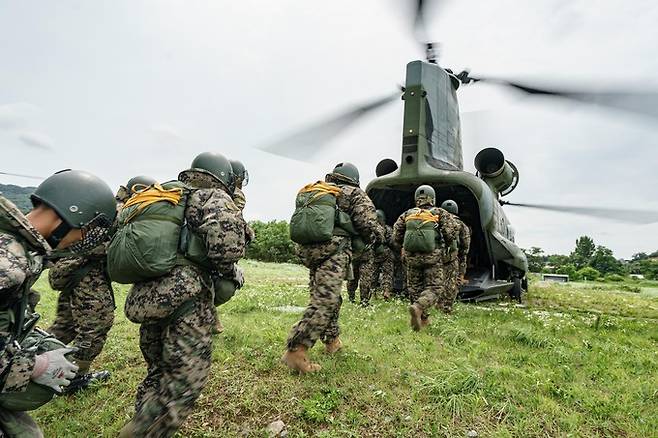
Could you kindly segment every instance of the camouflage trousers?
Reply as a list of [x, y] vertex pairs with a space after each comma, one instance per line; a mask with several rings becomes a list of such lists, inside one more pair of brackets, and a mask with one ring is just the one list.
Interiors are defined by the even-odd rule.
[[193, 410], [195, 403], [206, 383], [211, 363], [212, 341], [212, 329], [215, 322], [212, 303], [208, 293], [196, 298], [191, 309], [172, 319], [154, 323], [143, 323], [140, 327], [140, 348], [147, 365], [147, 375], [138, 387], [135, 406], [135, 415], [132, 420], [134, 437], [172, 437]]
[[426, 254], [406, 254], [404, 260], [406, 268], [406, 279], [411, 303], [419, 306], [422, 310], [423, 318], [427, 317], [427, 310], [434, 305], [445, 292], [444, 278], [442, 256], [439, 250]]
[[59, 294], [56, 319], [53, 324], [47, 331], [66, 344], [71, 344], [79, 349], [75, 354], [75, 358], [82, 361], [93, 361], [101, 352], [106, 341], [108, 333], [113, 325], [115, 305], [111, 284], [104, 274], [101, 268], [94, 268], [71, 290], [63, 291]]
[[394, 257], [392, 251], [387, 248], [380, 254], [376, 254], [374, 258], [373, 277], [373, 290], [381, 290], [384, 296], [392, 296], [393, 290], [394, 268]]
[[342, 298], [341, 294], [343, 281], [345, 279], [349, 261], [349, 254], [344, 251], [339, 251], [315, 265], [311, 264], [309, 276], [310, 301], [301, 320], [292, 327], [287, 342], [287, 348], [292, 351], [301, 345], [311, 348], [319, 338], [324, 343], [330, 343], [339, 336], [340, 332], [338, 321]]
[[440, 296], [437, 302], [437, 308], [445, 313], [449, 313], [452, 311], [452, 307], [459, 291], [459, 285], [460, 271], [459, 260], [456, 258], [448, 262], [445, 262], [443, 266], [444, 276], [444, 287]]
[[43, 434], [38, 426], [30, 416], [28, 413], [24, 412], [11, 411], [0, 408], [0, 437], [5, 436], [12, 438], [43, 438]]
[[374, 272], [374, 258], [371, 252], [366, 252], [357, 259], [352, 261], [353, 278], [347, 282], [347, 289], [350, 302], [355, 302], [356, 291], [358, 287], [359, 290], [360, 305], [368, 305], [370, 300], [375, 277]]

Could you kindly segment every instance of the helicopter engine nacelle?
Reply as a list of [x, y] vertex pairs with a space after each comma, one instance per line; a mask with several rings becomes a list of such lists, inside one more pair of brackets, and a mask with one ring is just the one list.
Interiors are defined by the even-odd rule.
[[519, 172], [515, 165], [511, 162], [506, 160], [502, 152], [495, 148], [485, 148], [478, 153], [475, 158], [475, 166], [478, 172], [478, 176], [482, 179], [493, 189], [504, 196], [512, 192], [518, 184], [519, 180]]

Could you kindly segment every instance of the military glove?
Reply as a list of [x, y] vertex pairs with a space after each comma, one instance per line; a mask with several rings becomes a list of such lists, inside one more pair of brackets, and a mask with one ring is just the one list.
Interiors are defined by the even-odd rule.
[[234, 266], [233, 281], [236, 285], [236, 289], [240, 289], [243, 287], [244, 283], [244, 274], [243, 269], [236, 265]]
[[71, 379], [75, 377], [78, 366], [66, 359], [65, 355], [73, 351], [71, 348], [59, 348], [36, 356], [35, 361], [35, 366], [31, 378], [34, 382], [51, 388], [57, 392], [61, 391], [61, 386], [68, 386]]

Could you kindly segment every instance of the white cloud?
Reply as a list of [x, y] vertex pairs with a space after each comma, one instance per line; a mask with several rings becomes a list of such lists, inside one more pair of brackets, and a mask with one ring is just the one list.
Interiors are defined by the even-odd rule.
[[11, 130], [20, 128], [26, 126], [31, 118], [39, 112], [39, 108], [31, 104], [23, 102], [18, 102], [16, 103], [0, 104], [0, 129], [5, 130]]
[[21, 143], [26, 146], [33, 148], [50, 151], [53, 150], [53, 142], [51, 138], [46, 135], [42, 133], [31, 131], [26, 131], [19, 133], [18, 138]]

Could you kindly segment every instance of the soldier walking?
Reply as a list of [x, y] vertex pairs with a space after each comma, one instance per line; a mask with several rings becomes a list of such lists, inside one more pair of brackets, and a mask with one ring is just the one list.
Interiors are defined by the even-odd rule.
[[422, 185], [415, 191], [415, 200], [416, 208], [412, 208], [401, 215], [395, 223], [393, 232], [395, 245], [403, 251], [403, 262], [406, 268], [407, 283], [411, 304], [409, 310], [411, 318], [410, 323], [413, 330], [418, 331], [429, 324], [428, 309], [436, 303], [446, 287], [444, 283], [443, 260], [445, 252], [450, 248], [458, 233], [458, 226], [451, 215], [444, 210], [435, 206], [435, 191], [431, 186]]
[[458, 206], [456, 202], [452, 200], [447, 200], [442, 203], [441, 208], [450, 213], [458, 226], [458, 238], [454, 241], [453, 246], [450, 251], [446, 252], [443, 260], [444, 268], [444, 281], [446, 285], [444, 293], [438, 300], [437, 307], [447, 314], [451, 313], [453, 304], [458, 294], [466, 273], [471, 234], [469, 228], [459, 219], [458, 212]]
[[383, 234], [383, 242], [376, 246], [373, 250], [374, 259], [373, 276], [373, 290], [381, 290], [383, 298], [387, 300], [392, 297], [393, 289], [394, 267], [394, 252], [392, 248], [393, 242], [393, 228], [386, 223], [386, 216], [383, 210], [378, 209], [376, 212], [379, 224], [381, 225]]

